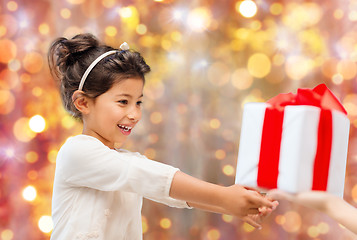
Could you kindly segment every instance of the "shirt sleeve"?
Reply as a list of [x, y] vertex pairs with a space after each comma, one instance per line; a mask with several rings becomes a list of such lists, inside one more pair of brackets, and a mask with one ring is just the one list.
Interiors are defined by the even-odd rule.
[[56, 166], [63, 177], [64, 182], [74, 187], [85, 187], [97, 189], [103, 191], [123, 191], [134, 192], [147, 198], [158, 199], [164, 199], [169, 198], [169, 193], [173, 176], [179, 169], [162, 163], [151, 160], [137, 153], [127, 152], [121, 152], [108, 148], [98, 140], [90, 136], [80, 135], [67, 140], [67, 141], [62, 147], [58, 155]]

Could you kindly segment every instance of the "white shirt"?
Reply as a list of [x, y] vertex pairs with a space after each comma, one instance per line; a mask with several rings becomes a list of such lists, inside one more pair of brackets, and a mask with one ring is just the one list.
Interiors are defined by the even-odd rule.
[[141, 219], [142, 197], [166, 204], [170, 206], [182, 208], [189, 208], [185, 201], [177, 200], [169, 197], [169, 193], [173, 176], [180, 169], [148, 159], [142, 155], [124, 150], [114, 150], [109, 148], [97, 139], [86, 135], [80, 135], [69, 138], [61, 148], [57, 156], [55, 176], [53, 189], [52, 210], [52, 216], [54, 227], [50, 240], [138, 240], [142, 239], [142, 226]]

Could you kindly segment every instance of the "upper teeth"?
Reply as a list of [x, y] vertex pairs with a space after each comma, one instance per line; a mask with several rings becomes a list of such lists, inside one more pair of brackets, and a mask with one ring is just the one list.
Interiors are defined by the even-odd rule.
[[132, 129], [132, 127], [130, 127], [118, 124], [119, 127], [122, 128], [126, 131], [128, 131]]

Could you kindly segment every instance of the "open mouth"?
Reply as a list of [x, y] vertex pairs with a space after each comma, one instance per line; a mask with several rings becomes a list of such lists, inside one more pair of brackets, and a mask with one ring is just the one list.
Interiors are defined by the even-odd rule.
[[133, 127], [130, 127], [118, 124], [117, 126], [122, 130], [126, 132], [130, 132], [132, 128]]

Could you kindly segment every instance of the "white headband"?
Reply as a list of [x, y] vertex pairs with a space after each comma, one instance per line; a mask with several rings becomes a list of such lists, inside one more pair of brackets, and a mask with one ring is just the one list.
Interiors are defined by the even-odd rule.
[[[83, 86], [87, 77], [91, 71], [96, 65], [96, 64], [104, 58], [110, 55], [118, 52], [118, 50], [111, 50], [101, 55], [96, 59], [92, 62], [86, 70], [81, 79], [78, 90], [81, 91], [82, 91]], [[125, 42], [120, 45], [120, 49], [124, 51], [127, 50], [129, 50], [129, 45]]]

